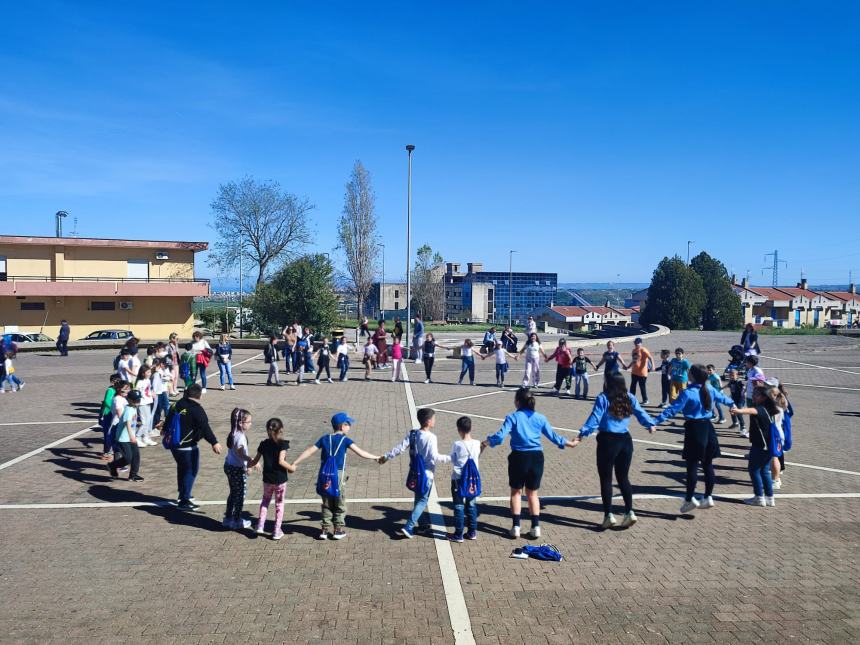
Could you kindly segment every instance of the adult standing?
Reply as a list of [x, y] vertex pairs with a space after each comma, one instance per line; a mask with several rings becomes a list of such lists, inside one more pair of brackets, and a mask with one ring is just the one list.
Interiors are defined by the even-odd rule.
[[[199, 441], [204, 440], [211, 444], [213, 452], [221, 455], [222, 449], [210, 426], [207, 415], [200, 402], [202, 391], [200, 384], [194, 383], [186, 389], [183, 398], [177, 401], [171, 414], [180, 414], [180, 441], [178, 446], [170, 450], [177, 465], [178, 507], [183, 510], [194, 510], [200, 507], [193, 502], [192, 489], [199, 470]], [[170, 419], [164, 426], [170, 427]]]
[[61, 356], [67, 356], [68, 352], [67, 345], [70, 338], [70, 327], [68, 321], [63, 318], [58, 333], [58, 338], [56, 344], [56, 348]]
[[753, 324], [751, 323], [747, 323], [742, 334], [740, 342], [744, 349], [745, 354], [750, 355], [758, 355], [760, 352], [760, 348], [758, 342], [758, 334]]
[[424, 324], [421, 315], [416, 314], [414, 318], [413, 335], [413, 349], [415, 352], [415, 363], [420, 363], [423, 359], [423, 346], [425, 338]]
[[548, 362], [554, 358], [557, 363], [556, 377], [554, 387], [556, 395], [560, 395], [562, 385], [566, 379], [569, 383], [570, 378], [572, 361], [573, 358], [570, 350], [567, 346], [566, 339], [559, 339], [557, 348], [545, 360]]
[[543, 357], [546, 361], [546, 355], [543, 350], [536, 333], [530, 333], [527, 342], [519, 353], [520, 355], [525, 354], [525, 358], [524, 373], [522, 383], [523, 389], [532, 385], [538, 389], [540, 386], [540, 358]]
[[294, 351], [298, 339], [295, 328], [292, 324], [288, 324], [282, 331], [282, 337], [284, 341], [284, 347], [285, 369], [286, 374], [292, 373], [295, 362]]
[[642, 405], [647, 405], [649, 402], [646, 387], [647, 376], [650, 370], [653, 369], [653, 361], [652, 356], [648, 349], [643, 346], [643, 342], [641, 338], [634, 339], [634, 347], [632, 353], [632, 359], [630, 364], [631, 374], [630, 393], [635, 396], [637, 385], [640, 391]]
[[[656, 420], [654, 426], [659, 425], [679, 412], [683, 412], [685, 432], [682, 456], [686, 463], [686, 496], [679, 512], [688, 513], [700, 507], [706, 509], [714, 507], [712, 494], [715, 483], [715, 473], [712, 460], [722, 455], [712, 421], [714, 400], [733, 408], [733, 401], [721, 392], [716, 391], [708, 382], [707, 368], [700, 364], [695, 364], [690, 369], [692, 385], [681, 392], [672, 404], [664, 410]], [[700, 462], [705, 476], [705, 494], [700, 503], [694, 496]]]
[[395, 317], [394, 321], [394, 325], [392, 334], [396, 342], [400, 345], [404, 331], [402, 323], [399, 317]]
[[360, 337], [364, 337], [370, 335], [369, 328], [369, 322], [367, 316], [362, 316], [362, 318], [359, 327]]
[[502, 345], [505, 350], [511, 353], [516, 353], [518, 341], [516, 335], [510, 326], [506, 325], [501, 338]]
[[207, 376], [206, 371], [210, 361], [214, 353], [208, 342], [203, 338], [203, 334], [199, 331], [195, 331], [192, 336], [191, 352], [193, 353], [197, 368], [197, 372], [200, 378], [203, 393], [207, 393]]
[[[488, 354], [494, 350], [497, 342], [496, 331], [496, 327], [490, 327], [485, 333], [482, 342], [482, 353]], [[503, 341], [503, 347], [509, 351], [507, 347], [505, 347]]]
[[598, 429], [596, 458], [604, 515], [603, 530], [619, 526], [612, 512], [612, 499], [613, 495], [612, 478], [613, 470], [624, 501], [625, 513], [620, 526], [627, 529], [637, 521], [633, 508], [633, 490], [628, 476], [634, 449], [629, 429], [630, 417], [635, 415], [640, 424], [653, 433], [655, 422], [641, 407], [632, 393], [628, 393], [623, 375], [618, 372], [605, 377], [603, 392], [596, 399], [592, 411], [573, 442], [574, 447]]
[[615, 349], [614, 341], [608, 341], [606, 345], [607, 349], [603, 354], [601, 359], [595, 367], [595, 371], [599, 371], [600, 367], [604, 365], [604, 376], [614, 373], [620, 372], [622, 368], [626, 370], [628, 367]]
[[537, 324], [533, 316], [529, 316], [525, 327], [526, 335], [528, 338], [532, 333], [537, 334]]
[[387, 360], [388, 349], [386, 337], [387, 335], [385, 328], [385, 321], [381, 319], [378, 323], [377, 329], [372, 336], [372, 340], [377, 350], [377, 363], [378, 369], [388, 369]]
[[545, 416], [535, 411], [536, 401], [529, 388], [521, 388], [516, 392], [514, 400], [516, 411], [506, 417], [500, 429], [494, 434], [487, 437], [481, 444], [481, 452], [488, 447], [495, 447], [502, 444], [507, 435], [511, 434], [511, 452], [508, 458], [508, 471], [510, 490], [510, 508], [512, 519], [511, 537], [515, 539], [520, 536], [521, 497], [523, 488], [525, 488], [532, 524], [529, 538], [534, 539], [540, 537], [540, 506], [538, 494], [544, 469], [544, 457], [541, 444], [541, 434], [560, 448], [571, 447], [575, 444], [557, 434], [550, 425]]

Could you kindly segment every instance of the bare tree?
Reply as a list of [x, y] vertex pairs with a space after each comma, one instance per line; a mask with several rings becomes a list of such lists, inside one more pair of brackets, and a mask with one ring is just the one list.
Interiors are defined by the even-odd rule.
[[346, 187], [342, 215], [339, 221], [339, 243], [337, 248], [343, 251], [346, 261], [346, 269], [349, 280], [349, 291], [356, 297], [359, 320], [363, 314], [365, 301], [372, 287], [376, 263], [379, 252], [376, 214], [375, 209], [375, 192], [372, 186], [370, 174], [359, 161], [356, 161]]
[[425, 244], [418, 249], [414, 267], [412, 273], [412, 292], [413, 310], [427, 320], [441, 320], [445, 318], [444, 301], [444, 260], [440, 253], [434, 251], [430, 246]]
[[207, 262], [225, 273], [234, 269], [239, 260], [240, 251], [257, 268], [256, 282], [259, 287], [271, 272], [287, 261], [301, 255], [312, 238], [308, 217], [314, 206], [309, 200], [281, 190], [280, 185], [275, 181], [269, 180], [257, 182], [251, 176], [219, 186], [218, 194], [211, 204], [214, 221], [212, 226], [219, 236]]

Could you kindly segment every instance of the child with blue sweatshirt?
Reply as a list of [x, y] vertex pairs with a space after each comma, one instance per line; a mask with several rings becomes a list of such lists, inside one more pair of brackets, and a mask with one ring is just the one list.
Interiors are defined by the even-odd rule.
[[426, 470], [425, 474], [429, 485], [426, 492], [420, 491], [415, 491], [414, 498], [414, 507], [410, 518], [400, 532], [406, 539], [412, 539], [417, 525], [417, 532], [426, 533], [432, 529], [426, 509], [432, 489], [435, 472], [436, 463], [451, 463], [451, 456], [439, 454], [437, 436], [431, 431], [435, 425], [435, 411], [429, 408], [422, 408], [417, 411], [417, 418], [420, 428], [416, 431], [412, 431], [400, 442], [378, 460], [382, 464], [411, 449], [423, 458]]

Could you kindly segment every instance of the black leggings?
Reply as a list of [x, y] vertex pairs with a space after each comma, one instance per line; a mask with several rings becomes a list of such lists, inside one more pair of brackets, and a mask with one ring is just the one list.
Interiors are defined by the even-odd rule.
[[140, 463], [140, 456], [138, 444], [129, 442], [118, 442], [116, 445], [120, 454], [110, 465], [110, 471], [115, 477], [118, 469], [128, 466], [130, 467], [129, 477], [134, 477], [138, 474]]
[[329, 380], [331, 376], [329, 361], [327, 359], [324, 363], [322, 360], [318, 363], [318, 367], [316, 375], [316, 380], [318, 380], [324, 369]]
[[424, 356], [423, 361], [427, 380], [431, 379], [432, 371], [435, 359], [434, 357], [430, 357]]
[[[693, 499], [698, 477], [698, 470], [699, 460], [693, 461], [687, 460], [686, 485], [686, 500], [689, 501]], [[701, 462], [704, 473], [705, 487], [705, 497], [711, 496], [715, 485], [715, 472], [712, 460]]]
[[635, 396], [637, 384], [638, 384], [640, 391], [643, 402], [648, 400], [646, 388], [647, 377], [643, 376], [631, 375], [631, 380], [629, 392]]
[[633, 442], [629, 433], [618, 433], [600, 432], [597, 437], [597, 444], [596, 457], [604, 514], [610, 514], [612, 505], [613, 487], [612, 477], [613, 470], [624, 501], [625, 513], [632, 511], [633, 503], [632, 487], [628, 476], [633, 454]]
[[567, 367], [557, 366], [554, 389], [559, 391], [564, 380], [570, 378], [571, 368]]

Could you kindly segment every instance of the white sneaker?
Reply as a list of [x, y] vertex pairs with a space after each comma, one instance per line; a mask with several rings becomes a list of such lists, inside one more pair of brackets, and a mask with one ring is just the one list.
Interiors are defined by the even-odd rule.
[[775, 501], [775, 496], [765, 497], [765, 505], [769, 507], [774, 507], [776, 506]]
[[328, 378], [327, 381], [329, 383], [333, 383], [332, 379], [330, 378]]
[[423, 382], [426, 384], [430, 383], [430, 379], [425, 379]]
[[781, 480], [779, 479], [777, 479], [773, 481], [773, 489], [777, 490], [781, 489]]
[[537, 539], [541, 537], [541, 530], [539, 526], [533, 526], [530, 531], [528, 535], [529, 540], [530, 539]]
[[138, 438], [137, 443], [138, 449], [142, 449], [149, 446], [150, 444], [146, 439], [142, 438]]
[[638, 520], [638, 518], [632, 510], [624, 515], [620, 524], [620, 528], [628, 528], [633, 526]]
[[202, 394], [203, 394], [207, 393], [207, 389], [206, 388], [202, 388], [202, 391], [201, 389]]
[[764, 497], [754, 496], [754, 497], [744, 500], [744, 503], [748, 505], [757, 506], [763, 507], [766, 506], [766, 501]]
[[618, 523], [616, 519], [612, 513], [608, 513], [605, 517], [601, 527], [604, 530], [617, 527]]
[[233, 528], [237, 530], [242, 530], [250, 528], [252, 525], [251, 521], [246, 519], [242, 519], [234, 523]]
[[235, 385], [230, 385], [229, 388], [231, 390], [236, 390], [236, 389]]
[[509, 534], [511, 538], [516, 539], [520, 537], [520, 526], [514, 526], [509, 530]]
[[723, 419], [719, 419], [712, 422], [715, 424], [723, 424], [725, 421]]
[[265, 531], [263, 527], [258, 527], [256, 530], [256, 534], [259, 535], [264, 535], [265, 533]]
[[225, 386], [223, 385], [221, 385], [220, 388], [221, 391], [225, 391]]
[[571, 393], [570, 389], [566, 389], [568, 390], [565, 390], [565, 394], [569, 396]]
[[314, 383], [316, 384], [320, 384], [320, 383], [319, 379], [314, 379]]
[[714, 507], [714, 502], [712, 496], [706, 496], [701, 499], [699, 507], [702, 509], [709, 509]]
[[689, 513], [699, 508], [699, 502], [694, 498], [690, 500], [683, 503], [680, 509], [680, 513], [684, 514]]
[[149, 438], [145, 438], [145, 440], [149, 446], [155, 446], [159, 443]]
[[749, 438], [749, 432], [745, 430], [739, 432], [739, 436], [743, 438]]

